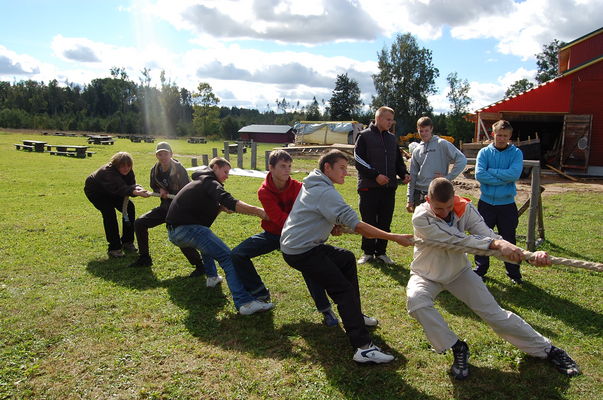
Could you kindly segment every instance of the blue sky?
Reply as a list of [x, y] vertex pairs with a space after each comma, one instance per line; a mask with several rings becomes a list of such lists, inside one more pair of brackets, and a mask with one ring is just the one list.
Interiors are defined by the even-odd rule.
[[3, 22], [0, 26], [0, 80], [16, 81], [31, 79], [47, 82], [52, 79], [87, 84], [91, 79], [108, 76], [111, 66], [125, 67], [132, 80], [138, 81], [142, 68], [150, 68], [154, 84], [158, 85], [161, 69], [178, 86], [194, 90], [199, 82], [209, 82], [223, 105], [259, 108], [275, 107], [276, 97], [305, 104], [315, 98], [328, 101], [338, 74], [346, 72], [359, 82], [366, 104], [374, 93], [370, 75], [377, 72], [377, 54], [384, 46], [389, 47], [398, 33], [412, 33], [422, 46], [432, 51], [434, 65], [441, 71], [438, 80], [439, 93], [429, 98], [436, 112], [448, 111], [446, 76], [453, 71], [470, 82], [474, 110], [500, 99], [509, 85], [521, 78], [533, 79], [536, 69], [534, 54], [553, 39], [570, 41], [601, 27], [602, 0], [492, 0], [488, 2], [473, 0], [412, 0], [404, 1], [382, 0], [194, 0], [14, 1], [0, 0]]

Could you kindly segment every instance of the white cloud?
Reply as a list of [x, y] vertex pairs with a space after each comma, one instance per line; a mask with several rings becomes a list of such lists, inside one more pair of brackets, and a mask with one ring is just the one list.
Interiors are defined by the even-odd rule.
[[30, 76], [39, 74], [40, 70], [40, 62], [27, 55], [21, 55], [14, 52], [1, 45], [0, 46], [0, 76], [10, 77], [19, 76]]

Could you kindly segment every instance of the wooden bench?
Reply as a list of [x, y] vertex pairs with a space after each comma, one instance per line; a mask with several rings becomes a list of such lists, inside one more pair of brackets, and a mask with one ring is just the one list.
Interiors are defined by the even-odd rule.
[[29, 151], [33, 151], [34, 150], [34, 146], [32, 145], [18, 144], [14, 144], [16, 148], [16, 150], [21, 150], [21, 149]]

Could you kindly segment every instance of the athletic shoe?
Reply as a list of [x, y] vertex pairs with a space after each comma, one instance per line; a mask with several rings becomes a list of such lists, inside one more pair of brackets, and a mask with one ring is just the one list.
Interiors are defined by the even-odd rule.
[[223, 281], [223, 279], [221, 276], [217, 275], [218, 276], [211, 277], [207, 277], [206, 282], [206, 286], [210, 288], [214, 288], [215, 287]]
[[146, 255], [140, 255], [137, 260], [130, 264], [129, 267], [149, 267], [153, 265], [152, 260], [150, 256]]
[[204, 267], [202, 266], [196, 266], [196, 267], [189, 275], [190, 278], [193, 278], [202, 276], [205, 274]]
[[331, 308], [329, 310], [322, 312], [323, 316], [323, 322], [326, 326], [330, 327], [334, 327], [338, 325], [339, 324], [339, 320], [336, 315]]
[[261, 295], [256, 296], [256, 300], [261, 301], [267, 303], [271, 302], [271, 297], [270, 293], [268, 289], [266, 289], [266, 293]]
[[129, 252], [136, 252], [138, 251], [134, 244], [132, 243], [123, 243], [122, 248], [124, 251]]
[[274, 307], [274, 303], [267, 303], [256, 300], [246, 303], [239, 308], [239, 313], [242, 315], [250, 315], [259, 312], [268, 311]]
[[562, 349], [558, 348], [552, 345], [549, 351], [547, 359], [554, 365], [556, 369], [562, 373], [571, 377], [580, 374], [579, 368], [574, 360]]
[[377, 259], [383, 262], [384, 264], [391, 265], [395, 264], [395, 262], [385, 254], [381, 254], [383, 255], [376, 256], [376, 260]]
[[363, 317], [365, 326], [369, 327], [373, 327], [377, 326], [379, 322], [378, 321], [376, 318], [370, 317], [363, 314]]
[[522, 278], [510, 278], [511, 282], [516, 285], [520, 285], [519, 286], [523, 285], [523, 281]]
[[372, 261], [374, 257], [373, 255], [364, 254], [358, 259], [357, 263], [359, 264], [363, 264]]
[[463, 341], [458, 340], [452, 347], [454, 361], [451, 367], [450, 371], [454, 378], [458, 380], [466, 379], [469, 375], [469, 366], [468, 361], [470, 353], [467, 343]]
[[387, 363], [393, 361], [395, 357], [389, 354], [382, 352], [380, 348], [376, 346], [371, 343], [368, 349], [364, 349], [358, 348], [356, 352], [353, 357], [353, 360], [358, 363], [367, 363], [376, 364]]
[[117, 250], [109, 250], [108, 253], [109, 257], [116, 258], [124, 257], [125, 256], [124, 252], [120, 249], [115, 249]]

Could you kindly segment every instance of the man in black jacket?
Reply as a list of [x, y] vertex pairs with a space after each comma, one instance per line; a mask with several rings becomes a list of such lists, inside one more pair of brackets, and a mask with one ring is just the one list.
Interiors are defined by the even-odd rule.
[[271, 309], [273, 304], [259, 301], [246, 291], [243, 285], [237, 276], [231, 257], [231, 251], [225, 243], [212, 232], [210, 228], [220, 211], [235, 212], [257, 216], [263, 219], [267, 219], [266, 214], [262, 208], [253, 206], [236, 199], [224, 189], [223, 185], [229, 174], [231, 167], [229, 162], [222, 158], [213, 158], [208, 166], [193, 174], [193, 181], [182, 188], [173, 200], [171, 204], [166, 217], [169, 239], [175, 245], [181, 247], [193, 247], [199, 250], [204, 256], [208, 256], [218, 261], [225, 273], [227, 283], [232, 295], [235, 306], [241, 315], [247, 315]]
[[[171, 147], [168, 142], [159, 142], [156, 148], [157, 163], [152, 168], [150, 174], [150, 186], [154, 192], [159, 193], [161, 198], [160, 205], [139, 217], [134, 223], [135, 232], [139, 250], [139, 258], [129, 266], [132, 267], [149, 267], [153, 264], [149, 249], [149, 238], [148, 229], [155, 227], [164, 223], [171, 201], [169, 196], [177, 194], [190, 180], [187, 172], [183, 165], [176, 160], [172, 158], [173, 154]], [[198, 251], [193, 248], [185, 247], [180, 249], [190, 263], [195, 269], [190, 276], [194, 277], [206, 274], [206, 286], [215, 287], [223, 279], [218, 276], [214, 261], [208, 257], [205, 263]]]
[[[375, 116], [375, 122], [370, 124], [368, 128], [360, 132], [356, 140], [354, 155], [358, 178], [359, 208], [362, 221], [378, 228], [389, 233], [395, 204], [395, 196], [397, 185], [397, 176], [401, 178], [405, 185], [411, 180], [398, 147], [396, 135], [389, 132], [394, 122], [394, 110], [384, 106], [377, 110]], [[389, 265], [394, 263], [386, 254], [387, 241], [380, 239], [370, 239], [362, 237], [362, 246], [363, 254], [357, 262], [361, 264], [377, 259]]]

